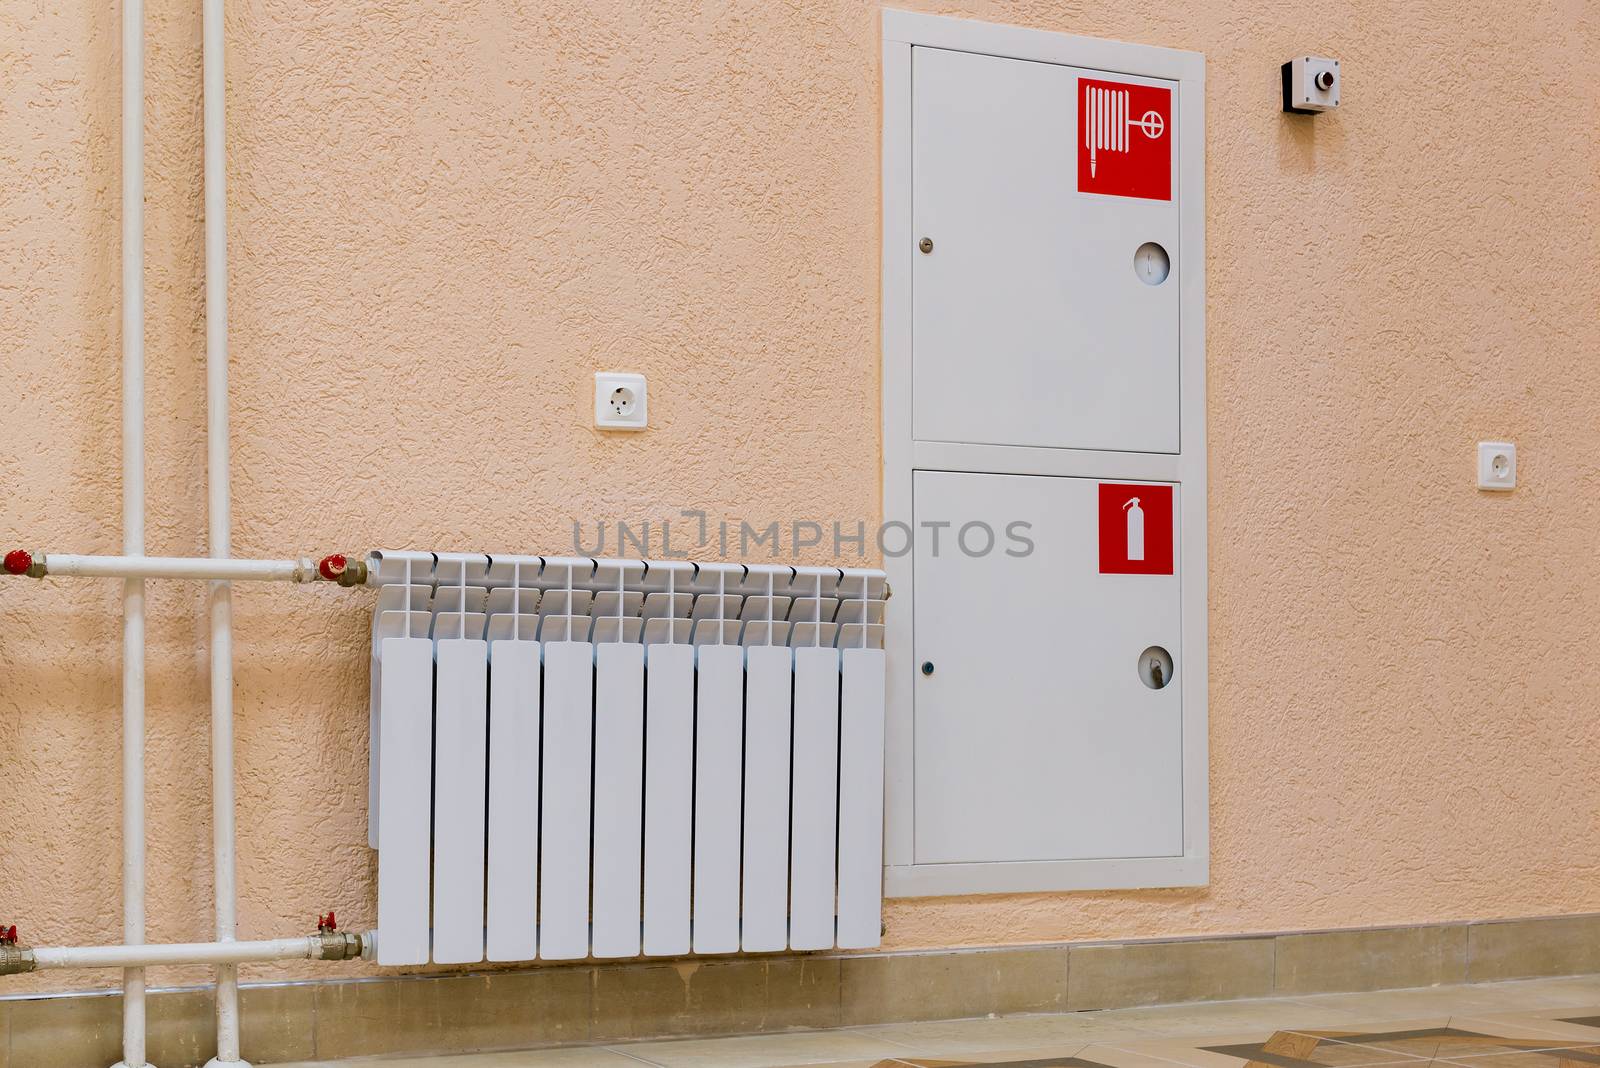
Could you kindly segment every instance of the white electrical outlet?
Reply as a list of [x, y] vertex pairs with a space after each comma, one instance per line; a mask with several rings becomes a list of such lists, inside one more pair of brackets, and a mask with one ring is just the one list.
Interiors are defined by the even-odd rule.
[[1478, 442], [1478, 487], [1485, 490], [1506, 491], [1514, 489], [1516, 484], [1516, 452], [1514, 443], [1502, 442]]
[[647, 382], [643, 374], [596, 372], [595, 379], [594, 421], [597, 427], [604, 429], [637, 431], [647, 428], [648, 416]]

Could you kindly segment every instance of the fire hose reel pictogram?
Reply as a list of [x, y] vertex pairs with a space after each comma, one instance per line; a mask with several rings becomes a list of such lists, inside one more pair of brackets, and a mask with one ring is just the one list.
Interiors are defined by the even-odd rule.
[[1079, 143], [1078, 192], [1171, 201], [1171, 90], [1164, 87], [1130, 83], [1116, 83], [1079, 78], [1078, 109]]

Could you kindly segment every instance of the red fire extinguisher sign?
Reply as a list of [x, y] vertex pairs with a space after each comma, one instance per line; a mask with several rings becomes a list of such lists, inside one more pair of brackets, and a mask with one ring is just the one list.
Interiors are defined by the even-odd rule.
[[1078, 192], [1168, 201], [1172, 200], [1172, 90], [1164, 87], [1078, 78]]
[[1099, 573], [1104, 574], [1174, 575], [1174, 545], [1173, 486], [1164, 484], [1099, 483], [1098, 490]]

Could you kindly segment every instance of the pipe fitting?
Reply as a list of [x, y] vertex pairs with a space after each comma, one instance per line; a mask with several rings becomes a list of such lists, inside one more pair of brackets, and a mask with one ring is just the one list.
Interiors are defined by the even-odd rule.
[[33, 950], [29, 947], [12, 944], [0, 944], [0, 975], [24, 974], [35, 971], [37, 966]]
[[47, 574], [44, 554], [35, 554], [23, 549], [16, 549], [6, 553], [0, 566], [7, 574], [40, 578]]
[[365, 584], [367, 579], [367, 564], [359, 557], [353, 558], [343, 553], [333, 553], [322, 558], [317, 565], [317, 576], [325, 581], [335, 582], [342, 587], [351, 587]]
[[354, 960], [363, 957], [363, 939], [359, 933], [333, 930], [320, 930], [313, 938], [318, 946], [314, 959], [329, 961]]

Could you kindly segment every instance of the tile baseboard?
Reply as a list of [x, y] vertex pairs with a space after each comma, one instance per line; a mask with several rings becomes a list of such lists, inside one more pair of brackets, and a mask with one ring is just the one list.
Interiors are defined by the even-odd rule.
[[[244, 1052], [254, 1064], [400, 1053], [437, 1053], [826, 1028], [937, 1019], [1130, 1007], [1140, 1005], [1404, 988], [1600, 972], [1600, 914], [1350, 930], [905, 952], [771, 956], [537, 966], [472, 974], [414, 975], [243, 986], [241, 996]], [[120, 1057], [120, 994], [0, 998], [0, 1068], [78, 1068]], [[215, 1052], [211, 990], [191, 988], [151, 993], [148, 1059], [166, 1068], [202, 1065]]]

